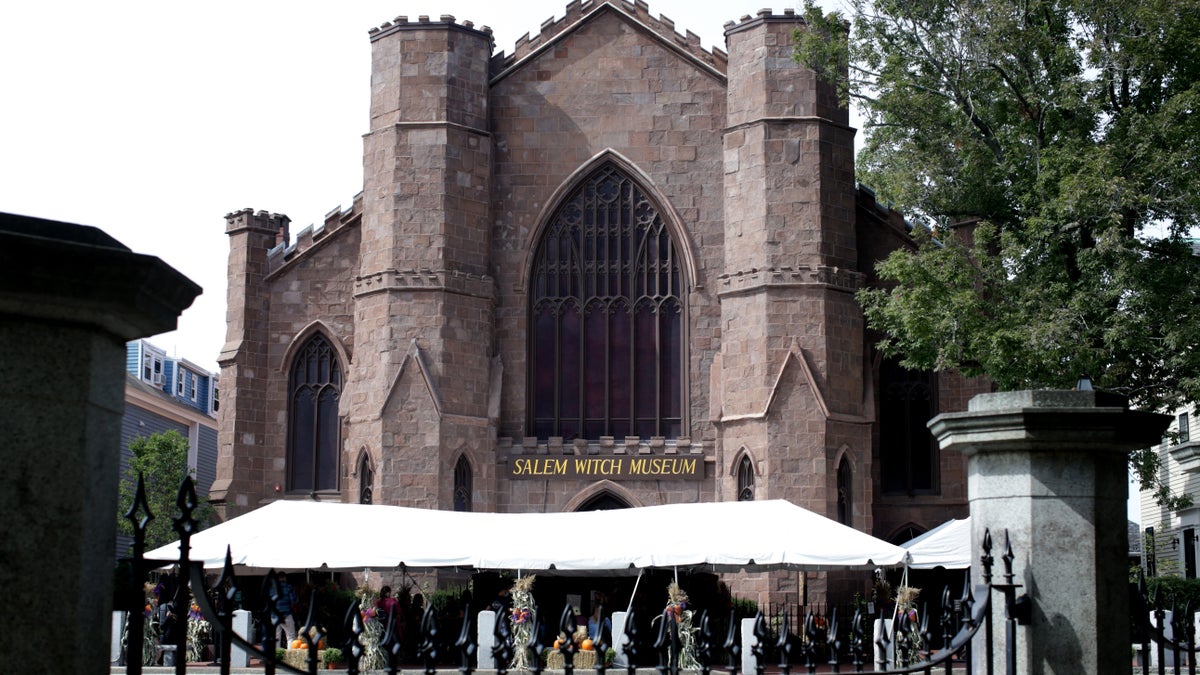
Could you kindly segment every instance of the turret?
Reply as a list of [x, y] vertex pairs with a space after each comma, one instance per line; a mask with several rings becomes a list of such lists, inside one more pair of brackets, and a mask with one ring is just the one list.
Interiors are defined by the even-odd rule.
[[218, 359], [224, 396], [218, 415], [218, 449], [217, 476], [209, 495], [223, 518], [236, 516], [257, 505], [264, 478], [262, 471], [266, 462], [262, 443], [266, 432], [267, 402], [266, 382], [270, 296], [265, 280], [268, 269], [268, 251], [289, 239], [289, 222], [288, 216], [246, 209], [226, 215], [226, 230], [230, 243], [228, 270], [226, 342]]

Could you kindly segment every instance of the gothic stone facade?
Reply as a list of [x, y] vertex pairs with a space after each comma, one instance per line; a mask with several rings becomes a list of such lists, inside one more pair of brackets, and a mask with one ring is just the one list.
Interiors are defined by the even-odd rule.
[[[229, 214], [228, 340], [221, 357], [220, 459], [212, 495], [227, 518], [279, 498], [296, 497], [508, 512], [567, 511], [601, 505], [782, 498], [885, 538], [965, 514], [964, 462], [931, 450], [922, 423], [938, 411], [961, 409], [981, 383], [905, 375], [880, 360], [853, 292], [872, 281], [873, 262], [908, 241], [904, 222], [854, 183], [853, 130], [833, 90], [791, 59], [791, 33], [804, 25], [795, 14], [763, 12], [726, 25], [727, 52], [706, 50], [637, 0], [578, 1], [509, 54], [494, 54], [490, 31], [450, 18], [394, 21], [372, 31], [371, 126], [364, 138], [364, 187], [352, 206], [291, 237], [287, 216], [247, 210]], [[787, 591], [784, 574], [768, 592]]]

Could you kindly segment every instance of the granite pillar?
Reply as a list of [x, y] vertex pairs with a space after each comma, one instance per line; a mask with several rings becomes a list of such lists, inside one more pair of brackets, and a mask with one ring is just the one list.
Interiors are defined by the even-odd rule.
[[108, 674], [110, 656], [104, 648], [112, 622], [112, 598], [121, 418], [124, 410], [125, 341], [175, 329], [178, 316], [200, 292], [200, 288], [157, 258], [136, 254], [96, 228], [0, 213], [0, 399], [0, 537], [0, 635], [9, 636], [6, 659], [25, 672]]
[[[1016, 673], [1090, 674], [1128, 673], [1130, 669], [1127, 534], [1127, 453], [1159, 442], [1170, 417], [1128, 409], [1125, 399], [1097, 391], [1048, 391], [986, 393], [971, 399], [967, 412], [938, 415], [929, 424], [942, 449], [964, 452], [968, 458], [968, 492], [972, 525], [972, 545], [978, 548], [987, 528], [994, 538], [993, 582], [1004, 582], [1002, 559], [1006, 533], [1012, 546], [1015, 595], [1027, 594], [1031, 600], [1030, 624], [1017, 627]], [[994, 590], [992, 600], [996, 634], [995, 667], [1004, 673], [1004, 597]], [[986, 656], [981, 648], [974, 651], [976, 672], [983, 672]], [[982, 580], [981, 562], [976, 554], [971, 571], [973, 582]]]

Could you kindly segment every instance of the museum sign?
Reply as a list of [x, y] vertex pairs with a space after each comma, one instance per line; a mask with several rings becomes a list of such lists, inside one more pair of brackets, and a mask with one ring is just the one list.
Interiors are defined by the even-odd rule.
[[569, 457], [542, 457], [519, 457], [511, 460], [510, 478], [519, 479], [538, 479], [561, 478], [633, 480], [644, 479], [702, 479], [704, 474], [704, 463], [702, 457]]

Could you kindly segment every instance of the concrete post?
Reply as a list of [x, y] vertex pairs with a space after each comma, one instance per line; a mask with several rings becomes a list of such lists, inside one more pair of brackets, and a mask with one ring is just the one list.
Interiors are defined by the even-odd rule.
[[617, 611], [612, 614], [611, 621], [612, 625], [613, 647], [616, 653], [614, 660], [614, 666], [619, 667], [623, 667], [628, 665], [628, 658], [626, 657], [625, 648], [628, 642], [628, 638], [625, 633], [628, 616], [628, 612], [622, 611]]
[[[253, 630], [252, 614], [249, 610], [239, 609], [234, 611], [233, 616], [232, 628], [235, 633], [251, 643], [255, 641]], [[235, 643], [231, 645], [230, 666], [235, 667], [248, 667], [250, 662], [250, 653]]]
[[[968, 491], [972, 524], [972, 545], [978, 548], [987, 527], [994, 539], [993, 583], [1003, 583], [1005, 535], [1011, 539], [1014, 583], [1022, 585], [1015, 594], [1027, 593], [1032, 601], [1031, 623], [1017, 629], [1016, 673], [1128, 673], [1130, 667], [1126, 507], [1127, 493], [1127, 452], [1158, 443], [1171, 418], [1129, 409], [1125, 399], [1094, 391], [1020, 391], [975, 396], [964, 413], [941, 414], [929, 423], [943, 450], [958, 450], [968, 456]], [[992, 598], [996, 640], [995, 668], [1004, 673], [1004, 597], [995, 591]], [[986, 656], [981, 648], [974, 650], [976, 672], [984, 672]], [[982, 582], [981, 562], [976, 555], [971, 572], [974, 583]]]
[[[124, 411], [125, 341], [175, 329], [178, 316], [200, 292], [200, 288], [155, 257], [135, 254], [96, 228], [0, 213], [0, 391], [0, 467], [0, 598], [0, 635], [9, 636], [6, 659], [25, 671], [107, 675], [111, 664], [102, 645], [112, 624], [114, 563], [121, 418]], [[46, 587], [53, 586], [52, 621], [38, 609], [47, 607]]]
[[493, 650], [495, 643], [495, 630], [497, 618], [497, 613], [491, 610], [483, 610], [478, 613], [477, 628], [477, 668], [481, 670], [495, 669], [496, 665]]

